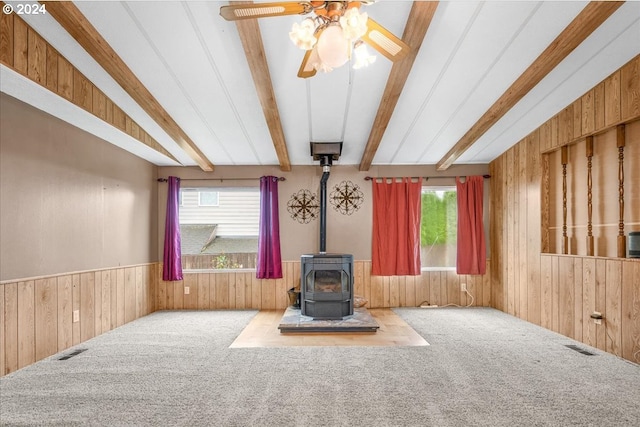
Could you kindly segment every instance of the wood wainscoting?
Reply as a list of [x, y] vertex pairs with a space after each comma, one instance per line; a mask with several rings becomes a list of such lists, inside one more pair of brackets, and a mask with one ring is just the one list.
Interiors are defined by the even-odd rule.
[[[156, 264], [139, 265], [81, 272], [4, 282], [0, 284], [0, 370], [0, 376], [10, 373], [155, 311], [156, 271]], [[74, 323], [74, 311], [78, 311], [78, 318]]]
[[[231, 270], [192, 272], [185, 272], [183, 281], [169, 282], [159, 281], [157, 295], [157, 306], [158, 310], [193, 309], [284, 309], [289, 305], [287, 292], [290, 288], [299, 286], [300, 278], [300, 261], [284, 261], [283, 266], [283, 279], [257, 279], [254, 271]], [[490, 306], [489, 260], [487, 260], [487, 272], [484, 276], [459, 275], [454, 271], [425, 271], [419, 276], [393, 276], [389, 277], [371, 276], [371, 261], [354, 261], [355, 294], [368, 299], [368, 308], [415, 307], [427, 302], [432, 305], [444, 306], [450, 304], [455, 305]], [[463, 282], [473, 297], [460, 290]], [[161, 277], [161, 264], [157, 276]]]

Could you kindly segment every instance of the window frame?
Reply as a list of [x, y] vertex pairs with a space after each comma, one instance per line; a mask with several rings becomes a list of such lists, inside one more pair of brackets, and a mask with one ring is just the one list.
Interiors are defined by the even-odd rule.
[[[216, 215], [217, 209], [207, 209], [210, 208], [216, 208], [234, 206], [233, 204], [227, 206], [227, 202], [221, 201], [221, 193], [228, 192], [238, 193], [245, 192], [249, 192], [259, 194], [260, 190], [259, 186], [205, 186], [200, 185], [181, 188], [180, 209], [191, 209], [202, 210], [202, 215]], [[196, 253], [182, 253], [183, 272], [244, 272], [255, 271], [256, 267], [214, 267], [215, 261], [211, 264], [211, 267], [189, 267], [185, 265], [185, 256], [189, 257], [200, 255]], [[202, 205], [201, 193], [217, 193], [217, 205]], [[198, 193], [197, 205], [193, 199], [186, 205], [184, 205], [182, 197], [188, 193], [194, 194], [194, 191]], [[228, 258], [229, 255], [233, 255], [236, 251], [228, 254], [222, 252], [215, 254], [201, 254], [204, 256]], [[227, 237], [232, 239], [236, 237], [248, 237], [242, 234], [237, 236], [219, 236], [222, 237]], [[195, 224], [192, 222], [183, 222], [181, 217], [180, 225], [184, 225]], [[239, 254], [254, 253], [255, 252], [238, 252]], [[257, 258], [257, 245], [256, 243], [255, 253]], [[233, 261], [234, 256], [231, 256], [231, 261]], [[207, 223], [205, 219], [202, 223]], [[258, 222], [255, 227], [259, 227]], [[259, 201], [257, 206], [259, 210]], [[257, 219], [259, 222], [259, 214]]]

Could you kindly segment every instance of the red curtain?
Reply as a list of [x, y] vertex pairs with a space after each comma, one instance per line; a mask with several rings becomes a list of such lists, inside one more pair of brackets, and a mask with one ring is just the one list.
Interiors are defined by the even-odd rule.
[[178, 281], [183, 280], [183, 276], [181, 260], [181, 240], [179, 218], [179, 207], [180, 179], [174, 176], [168, 176], [168, 187], [166, 211], [164, 248], [163, 257], [163, 281]]
[[421, 182], [412, 182], [411, 178], [403, 178], [401, 182], [397, 182], [393, 178], [390, 183], [384, 178], [380, 183], [373, 179], [373, 223], [372, 246], [372, 274], [381, 276], [402, 275], [419, 275], [421, 267], [420, 262], [420, 231], [421, 209]]
[[278, 193], [278, 178], [274, 176], [264, 176], [260, 178], [260, 209], [259, 232], [256, 277], [260, 279], [277, 279], [283, 277], [279, 228]]
[[486, 252], [483, 219], [483, 187], [484, 181], [482, 176], [472, 176], [466, 178], [465, 182], [461, 182], [459, 178], [456, 178], [458, 219], [457, 238], [457, 274], [483, 275], [486, 269]]

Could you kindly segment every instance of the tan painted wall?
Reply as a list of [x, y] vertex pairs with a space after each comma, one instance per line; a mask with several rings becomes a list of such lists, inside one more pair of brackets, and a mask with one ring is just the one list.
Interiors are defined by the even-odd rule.
[[[319, 219], [313, 220], [306, 224], [302, 224], [293, 219], [287, 210], [287, 203], [298, 190], [306, 189], [319, 195], [320, 179], [322, 175], [322, 168], [318, 165], [311, 166], [294, 166], [291, 172], [281, 172], [278, 167], [240, 166], [219, 166], [211, 173], [202, 171], [196, 168], [159, 167], [158, 172], [159, 177], [176, 176], [191, 181], [185, 181], [184, 186], [259, 186], [259, 180], [233, 180], [233, 178], [258, 178], [264, 175], [285, 176], [285, 181], [279, 183], [280, 223], [282, 259], [286, 261], [299, 260], [302, 254], [318, 252], [319, 248]], [[327, 191], [329, 195], [335, 186], [346, 180], [358, 185], [363, 193], [364, 201], [359, 210], [348, 216], [336, 211], [329, 203], [327, 210], [327, 252], [346, 253], [354, 254], [354, 260], [371, 260], [372, 203], [371, 182], [364, 179], [368, 176], [438, 176], [434, 166], [373, 166], [368, 172], [360, 172], [356, 165], [342, 165], [336, 164], [331, 168], [331, 172], [327, 185]], [[158, 231], [160, 238], [159, 257], [162, 257], [162, 242], [164, 231], [167, 183], [158, 183], [159, 212]], [[488, 173], [488, 165], [453, 166], [446, 172], [439, 175], [480, 175]], [[455, 185], [455, 180], [450, 178], [428, 180], [428, 184], [436, 186]], [[485, 181], [485, 218], [488, 226], [490, 203], [489, 184]], [[225, 178], [222, 182], [213, 178]]]
[[146, 263], [157, 261], [157, 214], [156, 167], [118, 148], [29, 106], [3, 93], [0, 98], [0, 214], [0, 281]]

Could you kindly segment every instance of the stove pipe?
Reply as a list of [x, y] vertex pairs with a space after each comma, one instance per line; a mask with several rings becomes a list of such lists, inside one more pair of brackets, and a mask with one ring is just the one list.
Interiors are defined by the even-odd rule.
[[330, 169], [332, 164], [332, 160], [331, 156], [322, 156], [320, 161], [323, 168], [323, 172], [320, 183], [320, 246], [319, 251], [322, 255], [326, 253], [326, 219], [327, 197], [327, 191], [326, 186], [330, 173]]

